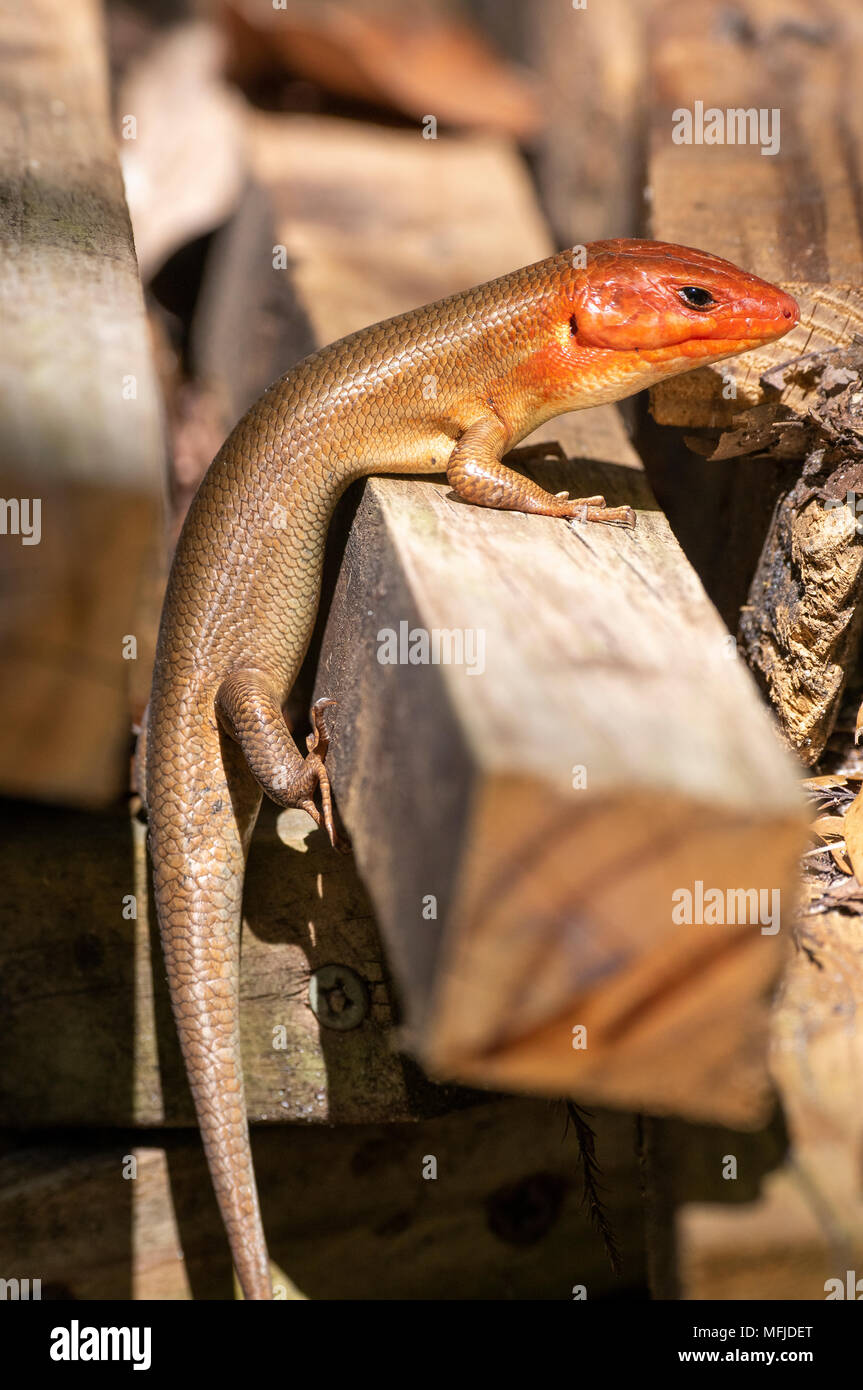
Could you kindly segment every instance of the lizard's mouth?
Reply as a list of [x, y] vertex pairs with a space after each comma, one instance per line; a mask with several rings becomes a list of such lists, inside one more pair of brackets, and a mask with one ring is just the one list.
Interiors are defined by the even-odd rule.
[[657, 364], [682, 358], [694, 366], [700, 361], [711, 362], [734, 356], [780, 338], [788, 329], [781, 328], [770, 331], [757, 332], [745, 337], [713, 338], [691, 338], [657, 348], [639, 350], [639, 358], [643, 361]]
[[686, 334], [677, 341], [640, 349], [640, 355], [643, 359], [653, 362], [662, 362], [674, 357], [682, 357], [695, 364], [701, 359], [714, 360], [728, 357], [777, 340], [782, 337], [798, 324], [800, 317], [799, 307], [794, 298], [777, 289], [768, 304], [758, 304], [756, 310], [737, 315], [730, 321], [723, 323], [721, 314], [715, 315], [712, 322], [704, 324], [706, 332]]

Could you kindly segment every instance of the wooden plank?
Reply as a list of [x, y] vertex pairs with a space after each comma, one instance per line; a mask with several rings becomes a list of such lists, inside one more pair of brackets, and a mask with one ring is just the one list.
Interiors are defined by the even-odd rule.
[[[190, 1126], [195, 1122], [170, 1010], [156, 929], [150, 913], [143, 822], [120, 813], [86, 814], [4, 802], [0, 806], [0, 875], [5, 886], [0, 911], [5, 1028], [0, 1124], [8, 1126]], [[462, 1089], [434, 1086], [393, 1049], [394, 1025], [389, 974], [368, 901], [350, 860], [335, 854], [304, 812], [277, 812], [268, 805], [258, 828], [248, 876], [241, 972], [242, 1039], [248, 1112], [251, 1120], [354, 1123], [411, 1118], [470, 1104], [475, 1097]], [[346, 969], [362, 997], [361, 1017], [346, 1031], [312, 1012], [311, 988], [317, 970], [331, 965]]]
[[[6, 533], [0, 535], [3, 595], [0, 640], [4, 677], [0, 690], [0, 790], [91, 805], [115, 797], [127, 784], [130, 707], [142, 695], [150, 667], [157, 615], [151, 592], [160, 544], [163, 453], [160, 419], [134, 251], [110, 122], [99, 8], [94, 0], [38, 0], [30, 6], [5, 8], [0, 26], [2, 105], [0, 157], [5, 194], [0, 222], [0, 277], [5, 326], [0, 351], [0, 406], [4, 421], [0, 471]], [[42, 539], [31, 545], [16, 531], [22, 499], [39, 501]], [[123, 654], [130, 637], [137, 641], [137, 660]]]
[[[786, 886], [801, 831], [796, 789], [743, 672], [726, 659], [723, 631], [650, 497], [615, 411], [567, 423], [567, 445], [603, 429], [607, 462], [539, 469], [547, 485], [603, 490], [643, 508], [636, 537], [593, 529], [581, 539], [563, 526], [453, 506], [441, 484], [374, 479], [366, 487], [351, 531], [324, 640], [317, 685], [344, 701], [331, 762], [338, 792], [407, 1007], [406, 1035], [424, 1066], [477, 1083], [574, 1092], [604, 1102], [754, 1120], [764, 1108], [761, 995], [778, 962], [778, 938], [708, 926], [683, 932], [670, 922], [672, 890], [695, 881]], [[277, 243], [286, 246], [300, 314], [316, 342], [330, 340], [368, 321], [547, 254], [549, 247], [519, 167], [507, 150], [487, 142], [450, 142], [429, 154], [412, 137], [305, 119], [257, 118], [251, 131], [254, 162], [278, 217]], [[484, 633], [493, 669], [480, 681], [453, 667], [382, 666], [374, 657], [377, 631], [401, 624]], [[448, 233], [428, 217], [456, 199], [465, 219]], [[506, 901], [489, 890], [508, 864], [524, 860]], [[588, 1052], [573, 1052], [571, 1027], [584, 1022], [592, 1033]], [[587, 767], [590, 793], [572, 790], [573, 766]], [[426, 896], [438, 899], [437, 920], [423, 920]], [[507, 235], [485, 235], [479, 212]], [[523, 989], [528, 951], [532, 989]]]
[[[644, 1296], [644, 1253], [630, 1119], [600, 1114], [594, 1119], [607, 1213], [620, 1245], [622, 1273], [617, 1279], [582, 1204], [577, 1145], [571, 1132], [563, 1143], [563, 1109], [538, 1101], [507, 1100], [416, 1124], [258, 1130], [253, 1136], [256, 1169], [279, 1297], [302, 1295], [318, 1299], [573, 1299], [573, 1285], [584, 1284], [589, 1300], [615, 1293]], [[8, 1277], [41, 1278], [43, 1299], [140, 1299], [231, 1298], [231, 1271], [222, 1254], [222, 1229], [198, 1140], [184, 1134], [153, 1142], [119, 1131], [115, 1137], [10, 1148], [0, 1158], [0, 1249], [16, 1254], [4, 1261]], [[429, 1156], [436, 1162], [436, 1179], [429, 1173]]]
[[[544, 254], [548, 238], [524, 163], [511, 143], [490, 135], [424, 140], [416, 133], [383, 130], [353, 122], [325, 118], [252, 116], [249, 123], [250, 155], [255, 176], [269, 196], [286, 251], [297, 305], [305, 312], [315, 340], [347, 333], [416, 305], [433, 285], [441, 297], [466, 286], [478, 270], [489, 279], [513, 269], [520, 258]], [[335, 198], [340, 182], [353, 201], [354, 217], [346, 216]]]

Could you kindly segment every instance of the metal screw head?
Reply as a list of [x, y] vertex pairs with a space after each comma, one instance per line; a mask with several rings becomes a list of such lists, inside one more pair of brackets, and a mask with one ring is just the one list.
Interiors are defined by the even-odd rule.
[[333, 964], [320, 967], [311, 976], [309, 988], [309, 1001], [312, 1009], [322, 1026], [341, 1031], [346, 1031], [357, 1027], [365, 1018], [369, 1009], [369, 994], [365, 982], [359, 974], [347, 966]]

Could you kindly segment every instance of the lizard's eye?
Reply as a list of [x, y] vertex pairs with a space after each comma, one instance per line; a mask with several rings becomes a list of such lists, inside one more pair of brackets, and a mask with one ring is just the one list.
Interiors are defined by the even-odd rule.
[[688, 306], [697, 309], [707, 309], [715, 303], [713, 296], [706, 289], [695, 286], [685, 286], [679, 288], [678, 292], [680, 296]]

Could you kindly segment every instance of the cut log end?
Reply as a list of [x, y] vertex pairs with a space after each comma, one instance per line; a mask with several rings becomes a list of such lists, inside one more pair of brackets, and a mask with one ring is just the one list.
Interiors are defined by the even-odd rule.
[[763, 1065], [768, 990], [782, 962], [793, 916], [795, 860], [801, 847], [800, 824], [794, 817], [747, 818], [686, 800], [641, 794], [556, 800], [535, 784], [514, 780], [490, 784], [466, 838], [463, 896], [449, 929], [422, 1058], [433, 1072], [482, 1084], [559, 1094], [744, 1126], [764, 1122], [771, 1094]]

